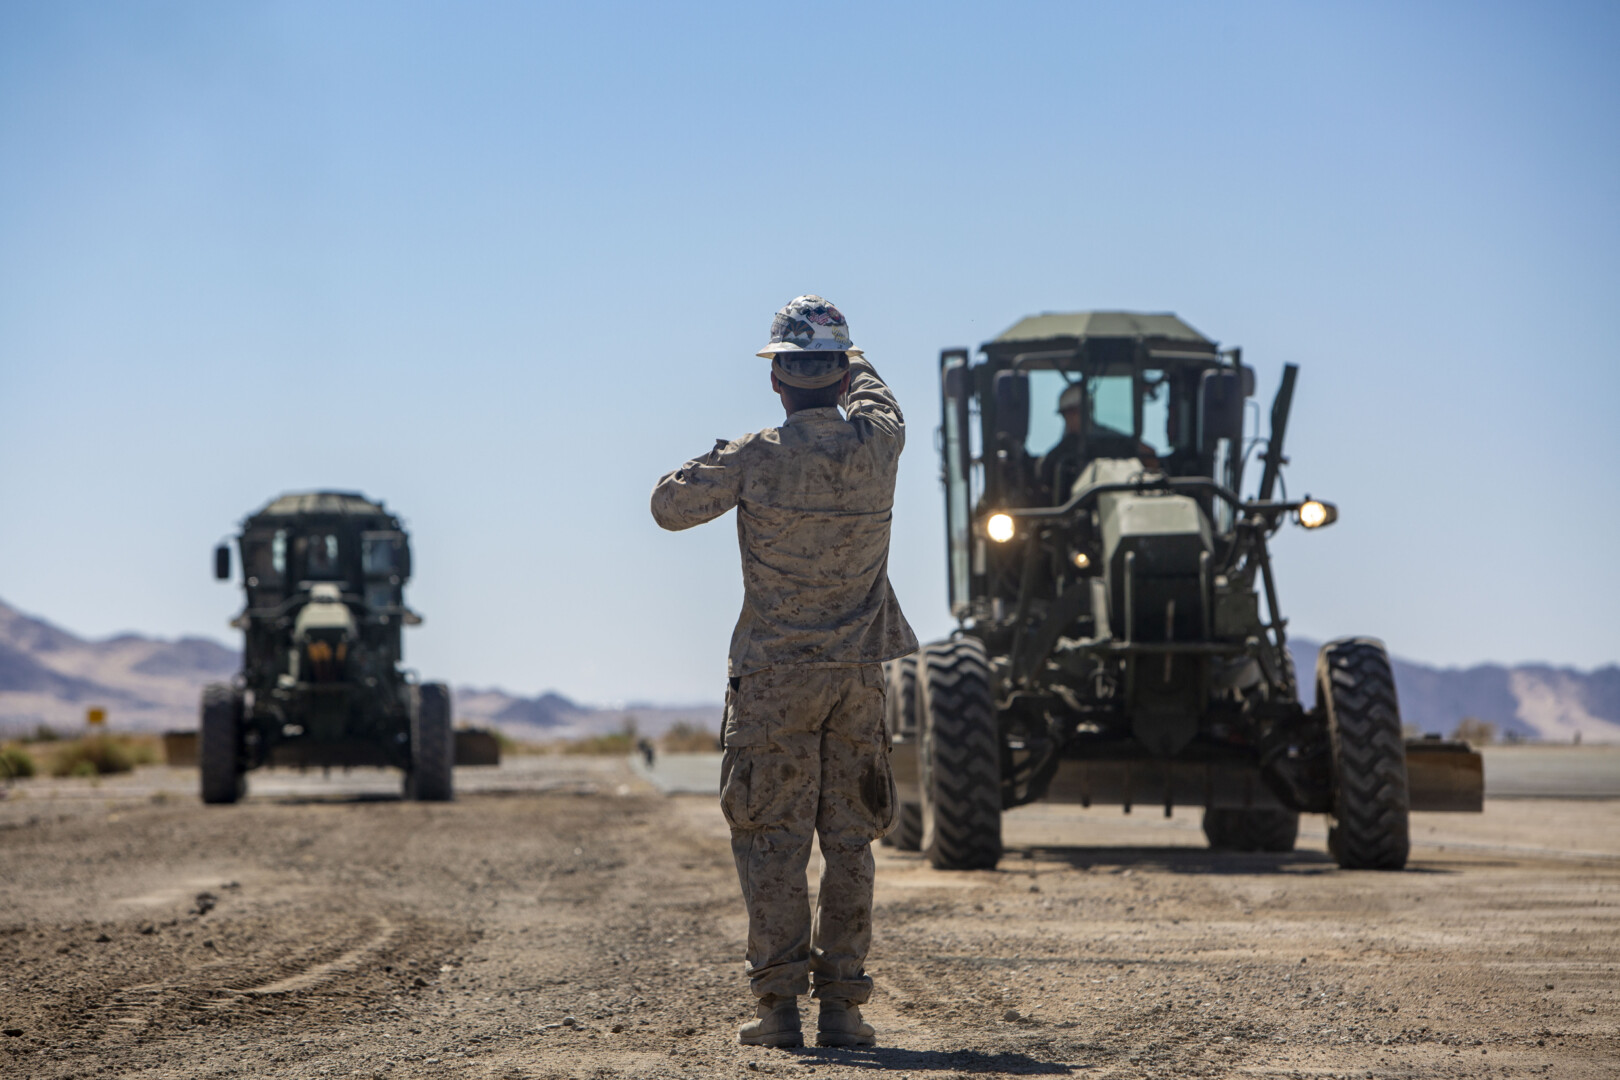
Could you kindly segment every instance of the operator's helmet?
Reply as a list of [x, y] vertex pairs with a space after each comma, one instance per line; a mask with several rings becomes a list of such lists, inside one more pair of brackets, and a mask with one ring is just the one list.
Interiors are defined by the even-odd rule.
[[844, 377], [848, 367], [848, 356], [862, 356], [862, 351], [851, 344], [846, 320], [836, 307], [818, 295], [808, 294], [797, 297], [774, 314], [769, 343], [755, 355], [773, 360], [773, 371], [781, 382], [804, 389], [814, 389], [832, 385]]
[[1057, 410], [1059, 414], [1072, 410], [1079, 410], [1083, 408], [1084, 393], [1082, 384], [1078, 381], [1067, 386], [1059, 397]]

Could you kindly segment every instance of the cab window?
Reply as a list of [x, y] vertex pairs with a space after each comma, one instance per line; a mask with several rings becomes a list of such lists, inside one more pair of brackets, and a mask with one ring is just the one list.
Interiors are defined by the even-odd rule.
[[283, 532], [279, 531], [273, 534], [262, 532], [249, 532], [242, 542], [244, 575], [250, 587], [272, 587], [281, 585], [285, 570], [285, 537]]
[[1058, 410], [1062, 393], [1077, 376], [1068, 376], [1057, 370], [1041, 369], [1028, 372], [1030, 407], [1029, 429], [1025, 444], [1026, 453], [1038, 457], [1050, 451], [1063, 437], [1065, 430], [1064, 422]]
[[1143, 372], [1143, 414], [1141, 439], [1159, 455], [1167, 455], [1174, 447], [1170, 432], [1171, 406], [1171, 383], [1166, 371], [1151, 370]]
[[1167, 462], [1172, 456], [1183, 455], [1179, 464], [1185, 469], [1196, 468], [1196, 422], [1195, 411], [1198, 381], [1203, 369], [1162, 370], [1152, 369], [1143, 371], [1143, 426], [1140, 438]]
[[362, 539], [362, 572], [368, 577], [385, 577], [400, 574], [404, 568], [400, 550], [401, 538], [395, 534], [366, 534]]
[[1128, 437], [1134, 433], [1134, 381], [1131, 375], [1101, 375], [1090, 380], [1089, 393], [1091, 407], [1089, 437]]
[[329, 533], [313, 533], [301, 538], [297, 543], [303, 550], [304, 578], [311, 580], [341, 580], [342, 574], [339, 558], [339, 541], [337, 535]]
[[372, 581], [365, 585], [365, 601], [368, 607], [377, 610], [400, 606], [401, 602], [399, 598], [399, 586], [386, 581]]

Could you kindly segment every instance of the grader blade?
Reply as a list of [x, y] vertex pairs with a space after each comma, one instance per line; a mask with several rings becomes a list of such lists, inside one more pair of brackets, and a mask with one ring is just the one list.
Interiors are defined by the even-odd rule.
[[1412, 811], [1447, 812], [1481, 812], [1483, 808], [1484, 780], [1482, 755], [1463, 741], [1428, 738], [1406, 741], [1406, 754], [1410, 807]]

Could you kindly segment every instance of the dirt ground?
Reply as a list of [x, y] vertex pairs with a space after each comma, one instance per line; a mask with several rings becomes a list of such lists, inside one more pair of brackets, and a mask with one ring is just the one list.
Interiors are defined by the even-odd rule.
[[1204, 850], [1197, 817], [1031, 807], [1008, 816], [1009, 853], [998, 872], [939, 874], [915, 856], [880, 847], [873, 975], [879, 988], [867, 1011], [885, 1045], [869, 1051], [743, 1049], [733, 1039], [747, 1007], [739, 960], [745, 926], [722, 821], [712, 798], [656, 796], [617, 761], [556, 760], [554, 774], [524, 792], [468, 794], [452, 805], [415, 805], [373, 795], [260, 795], [237, 807], [206, 808], [159, 785], [18, 787], [0, 810], [0, 1077], [625, 1077], [860, 1076], [879, 1068], [918, 1079], [969, 1076], [1617, 1077], [1620, 1066], [1620, 801], [1493, 801], [1483, 816], [1417, 815], [1413, 867], [1401, 874], [1340, 872], [1325, 855], [1321, 824], [1311, 820], [1294, 855], [1216, 855]]

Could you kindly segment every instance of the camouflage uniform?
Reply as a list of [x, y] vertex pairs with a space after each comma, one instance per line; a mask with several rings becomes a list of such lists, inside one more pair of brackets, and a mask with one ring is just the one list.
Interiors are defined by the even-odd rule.
[[[660, 479], [652, 494], [652, 513], [664, 529], [687, 529], [736, 508], [745, 590], [744, 605], [731, 641], [721, 796], [749, 918], [747, 968], [755, 994], [789, 996], [806, 992], [813, 971], [817, 996], [859, 1004], [871, 993], [863, 964], [871, 940], [872, 842], [891, 826], [896, 808], [883, 716], [884, 685], [879, 662], [912, 652], [918, 646], [888, 582], [887, 563], [893, 492], [905, 428], [896, 400], [869, 363], [851, 351], [851, 386], [841, 406], [798, 410], [778, 427], [728, 442]], [[819, 835], [824, 863], [813, 930], [805, 871], [813, 833]]]

